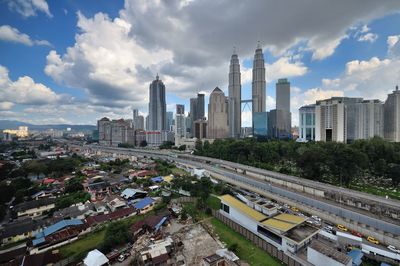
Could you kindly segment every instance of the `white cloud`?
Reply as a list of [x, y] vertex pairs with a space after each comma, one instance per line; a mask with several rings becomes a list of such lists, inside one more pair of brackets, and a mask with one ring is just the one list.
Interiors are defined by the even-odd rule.
[[[27, 76], [19, 77], [16, 81], [12, 81], [9, 77], [8, 73], [8, 69], [0, 65], [0, 102], [8, 102], [18, 104], [32, 104], [55, 103], [60, 100], [63, 99], [63, 95], [58, 95], [53, 91], [51, 89], [40, 83], [35, 83], [31, 77]], [[6, 104], [6, 106], [10, 106], [10, 104]]]
[[387, 40], [388, 48], [388, 55], [393, 58], [395, 57], [399, 57], [400, 55], [400, 35], [396, 35], [392, 36], [388, 36]]
[[7, 102], [8, 101], [4, 102], [0, 102], [0, 110], [8, 110], [12, 109], [12, 108], [14, 105], [15, 104], [11, 102]]
[[29, 46], [38, 45], [42, 45], [51, 46], [51, 45], [48, 41], [44, 40], [32, 40], [27, 34], [23, 33], [22, 34], [19, 30], [8, 25], [3, 25], [1, 26], [0, 27], [0, 40], [8, 41], [13, 42], [20, 43]]
[[309, 49], [313, 51], [312, 58], [314, 60], [321, 60], [326, 58], [332, 55], [334, 52], [336, 48], [341, 42], [344, 38], [345, 39], [349, 37], [346, 35], [342, 35], [334, 39], [322, 39], [318, 37], [315, 37], [310, 40], [308, 44]]
[[[67, 53], [61, 56], [55, 50], [51, 51], [47, 57], [47, 64], [44, 72], [58, 82], [68, 86], [85, 89], [92, 103], [110, 106], [124, 106], [128, 105], [142, 106], [146, 104], [149, 83], [153, 79], [158, 69], [158, 65], [164, 62], [172, 62], [171, 53], [163, 49], [156, 51], [149, 51], [138, 44], [129, 34], [131, 26], [128, 22], [118, 18], [111, 20], [106, 14], [98, 13], [92, 19], [84, 17], [81, 13], [78, 13], [78, 26], [81, 32], [76, 38], [76, 42], [74, 46], [67, 49]], [[170, 80], [165, 80], [163, 75], [159, 76], [165, 83]]]
[[305, 67], [301, 61], [290, 62], [290, 59], [287, 57], [282, 57], [277, 60], [277, 61], [270, 65], [266, 65], [266, 76], [269, 82], [270, 81], [275, 80], [279, 78], [292, 77], [305, 75], [308, 69], [306, 66]]
[[7, 0], [9, 9], [18, 13], [24, 17], [27, 18], [32, 16], [36, 16], [38, 12], [42, 12], [46, 14], [47, 16], [52, 17], [52, 15], [49, 9], [49, 7], [46, 1], [47, 0]]
[[376, 57], [372, 57], [370, 60], [362, 61], [357, 60], [351, 61], [346, 64], [345, 72], [338, 78], [333, 80], [329, 79], [323, 79], [323, 88], [337, 88], [345, 92], [346, 96], [361, 97], [368, 99], [376, 99], [385, 100], [389, 92], [392, 91], [398, 81], [398, 77], [400, 77], [400, 60], [396, 58], [380, 59]]
[[373, 33], [367, 33], [367, 34], [360, 36], [358, 40], [361, 41], [369, 42], [372, 43], [376, 41], [378, 37], [378, 35]]

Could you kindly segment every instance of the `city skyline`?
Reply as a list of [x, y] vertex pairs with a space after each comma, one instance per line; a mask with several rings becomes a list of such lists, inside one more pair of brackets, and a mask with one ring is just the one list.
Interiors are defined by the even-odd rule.
[[[18, 120], [37, 124], [56, 123], [95, 124], [96, 120], [104, 116], [112, 118], [128, 118], [132, 116], [132, 109], [138, 109], [147, 116], [148, 86], [158, 72], [166, 85], [167, 111], [174, 111], [176, 104], [184, 104], [189, 111], [189, 99], [199, 92], [206, 92], [206, 104], [213, 88], [217, 86], [228, 96], [228, 73], [232, 47], [236, 47], [242, 74], [242, 99], [250, 99], [252, 60], [257, 41], [260, 41], [264, 54], [267, 84], [266, 99], [266, 111], [275, 107], [275, 84], [279, 78], [288, 78], [292, 84], [291, 99], [292, 125], [298, 125], [298, 107], [332, 96], [360, 97], [384, 101], [400, 79], [395, 70], [399, 65], [400, 32], [394, 27], [400, 22], [399, 3], [387, 1], [377, 11], [373, 3], [363, 4], [363, 10], [356, 10], [357, 3], [335, 3], [332, 7], [309, 6], [288, 1], [310, 16], [327, 16], [318, 28], [298, 23], [301, 19], [293, 15], [288, 17], [288, 25], [296, 25], [296, 31], [290, 30], [283, 19], [267, 12], [254, 28], [245, 33], [243, 29], [252, 13], [271, 4], [256, 2], [251, 6], [228, 11], [239, 13], [243, 18], [235, 26], [239, 32], [230, 33], [233, 26], [227, 21], [222, 21], [215, 30], [215, 37], [221, 44], [207, 44], [205, 39], [194, 38], [188, 46], [177, 45], [179, 41], [167, 40], [148, 32], [150, 28], [162, 25], [160, 20], [155, 20], [146, 27], [146, 16], [157, 9], [162, 15], [171, 12], [176, 20], [186, 22], [200, 34], [207, 32], [198, 21], [189, 20], [174, 10], [194, 12], [194, 3], [168, 6], [162, 3], [145, 4], [131, 1], [117, 1], [112, 4], [102, 1], [95, 7], [82, 3], [68, 4], [62, 0], [56, 3], [41, 1], [46, 4], [39, 7], [32, 4], [19, 8], [4, 0], [1, 4], [0, 33], [0, 79], [0, 118]], [[346, 18], [339, 22], [328, 14], [343, 9], [347, 9]], [[251, 126], [251, 114], [247, 111], [242, 114], [243, 126]], [[171, 25], [164, 25], [171, 34], [179, 33], [181, 39], [186, 37], [186, 30], [180, 33]], [[157, 45], [148, 48], [135, 41], [134, 36], [144, 43], [151, 41]], [[116, 37], [114, 42], [100, 37], [103, 31]], [[62, 37], [51, 34], [62, 28], [65, 33]], [[284, 10], [279, 4], [274, 4], [274, 11]], [[226, 7], [219, 4], [214, 12]], [[274, 23], [276, 30], [266, 25]], [[330, 36], [324, 34], [327, 28]], [[244, 33], [243, 38], [236, 38]]]

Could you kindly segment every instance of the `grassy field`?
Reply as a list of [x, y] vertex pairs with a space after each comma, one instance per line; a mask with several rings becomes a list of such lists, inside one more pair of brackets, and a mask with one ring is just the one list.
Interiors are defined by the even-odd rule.
[[400, 200], [400, 189], [388, 188], [386, 188], [382, 186], [378, 186], [366, 184], [357, 184], [357, 186], [351, 186], [351, 188], [357, 190], [362, 191], [367, 193], [381, 196], [385, 197], [387, 196], [392, 199], [395, 199]]
[[173, 175], [180, 176], [188, 174], [187, 172], [182, 169], [175, 167], [171, 169]]
[[214, 217], [211, 221], [214, 231], [220, 238], [220, 240], [227, 244], [228, 247], [236, 243], [237, 247], [236, 254], [240, 259], [245, 261], [251, 265], [258, 266], [268, 265], [270, 266], [281, 265], [281, 263], [277, 260], [264, 251], [257, 247], [241, 235], [230, 228]]
[[103, 241], [105, 234], [106, 228], [104, 228], [99, 231], [95, 232], [89, 234], [83, 238], [76, 241], [70, 244], [61, 247], [60, 249], [60, 253], [63, 258], [73, 256], [77, 258], [81, 258], [85, 256], [87, 252], [91, 250], [99, 247]]

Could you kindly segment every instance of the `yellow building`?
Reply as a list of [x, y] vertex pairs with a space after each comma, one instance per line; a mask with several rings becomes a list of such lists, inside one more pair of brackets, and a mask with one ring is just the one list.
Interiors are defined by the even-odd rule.
[[7, 133], [11, 135], [15, 135], [19, 138], [24, 138], [29, 136], [29, 134], [28, 127], [24, 126], [19, 126], [17, 130], [9, 129], [7, 129], [3, 130], [3, 133]]

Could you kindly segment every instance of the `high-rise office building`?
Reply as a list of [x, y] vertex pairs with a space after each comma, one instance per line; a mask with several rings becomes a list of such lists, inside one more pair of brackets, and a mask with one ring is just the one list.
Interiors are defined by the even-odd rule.
[[181, 104], [177, 104], [176, 107], [176, 114], [185, 114], [185, 106]]
[[240, 65], [238, 57], [235, 50], [234, 50], [231, 57], [229, 75], [228, 95], [229, 101], [229, 136], [235, 138], [240, 137], [241, 131], [241, 78]]
[[299, 108], [299, 139], [302, 141], [314, 141], [315, 139], [315, 104], [309, 104], [311, 105], [306, 105]]
[[201, 119], [205, 117], [205, 95], [200, 93], [198, 93], [197, 98], [197, 104], [196, 102], [197, 110], [197, 114], [196, 120], [199, 119]]
[[174, 121], [173, 116], [173, 112], [171, 111], [169, 111], [166, 113], [167, 117], [167, 123], [166, 130], [171, 131], [172, 131], [173, 121], [174, 123], [173, 119]]
[[149, 126], [147, 130], [167, 130], [166, 102], [165, 95], [165, 86], [161, 80], [160, 80], [158, 74], [155, 80], [150, 84], [149, 93], [149, 109], [148, 126]]
[[290, 100], [290, 83], [285, 79], [279, 79], [276, 85], [276, 109], [269, 111], [269, 121], [270, 125], [269, 129], [271, 134], [273, 134], [269, 136], [273, 138], [284, 139], [291, 138], [291, 123]]
[[276, 84], [276, 109], [279, 110], [285, 110], [290, 112], [290, 82], [285, 78], [283, 79], [278, 79], [278, 81]]
[[252, 113], [259, 112], [266, 112], [266, 87], [265, 66], [264, 57], [262, 49], [259, 42], [257, 48], [255, 51], [252, 74]]
[[139, 113], [138, 109], [133, 109], [133, 125], [135, 130], [144, 130], [144, 118], [141, 114], [140, 116]]
[[217, 87], [216, 87], [210, 95], [208, 109], [208, 135], [207, 133], [208, 138], [215, 139], [226, 138], [229, 136], [228, 113], [228, 100], [225, 96], [224, 92]]
[[357, 117], [355, 109], [356, 104], [362, 102], [362, 98], [337, 97], [333, 97], [329, 99], [317, 101], [315, 111], [315, 141], [327, 141], [346, 142], [355, 139], [355, 133]]
[[184, 114], [178, 114], [178, 112], [175, 116], [175, 138], [179, 138], [186, 137], [186, 118]]
[[397, 85], [396, 88], [392, 93], [388, 95], [384, 105], [384, 138], [389, 141], [400, 142], [400, 91]]
[[253, 133], [254, 137], [261, 138], [267, 138], [268, 132], [268, 113], [266, 112], [255, 112], [257, 113], [253, 113], [253, 129], [254, 127]]

